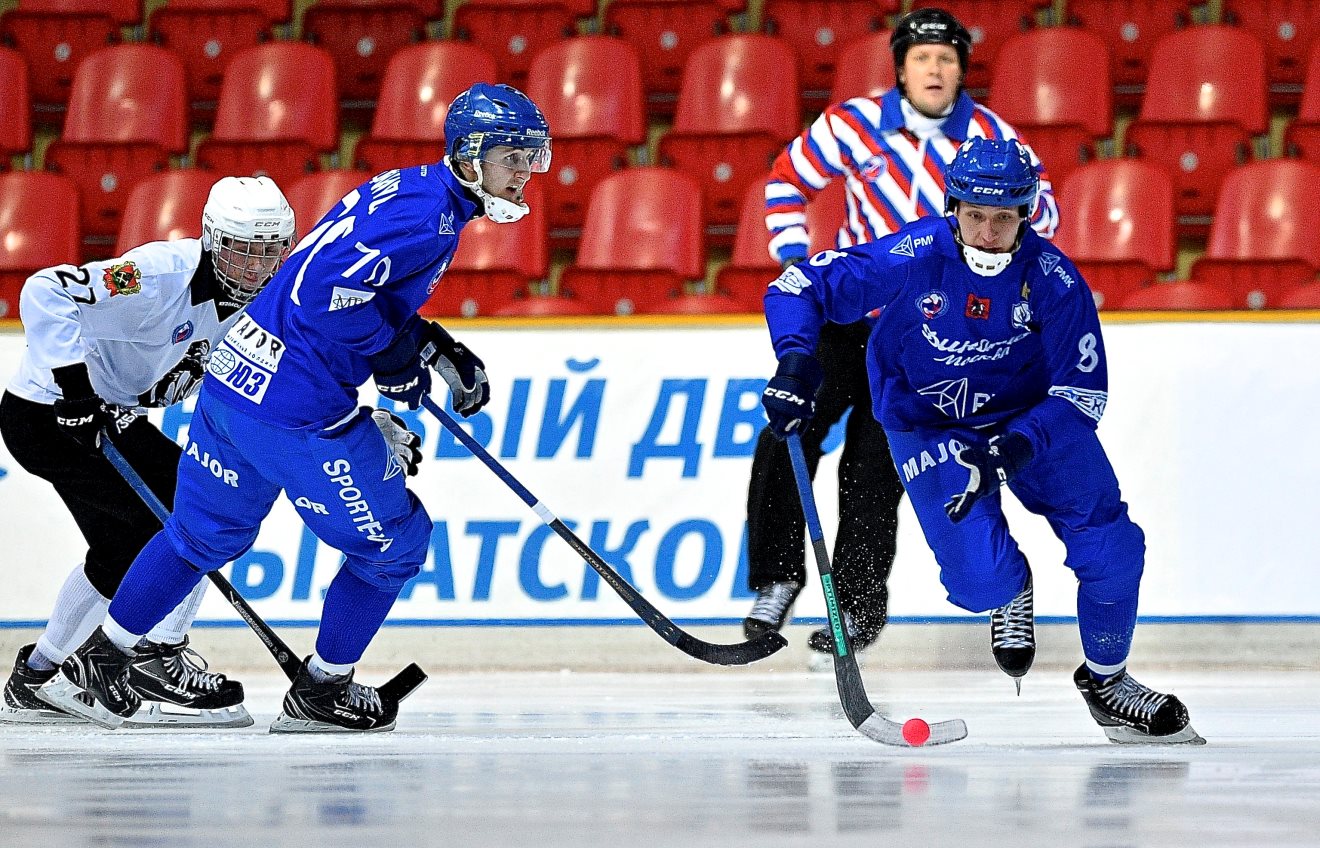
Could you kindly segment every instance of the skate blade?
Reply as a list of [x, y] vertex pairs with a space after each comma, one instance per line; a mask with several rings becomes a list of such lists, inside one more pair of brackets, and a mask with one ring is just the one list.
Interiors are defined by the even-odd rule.
[[1118, 744], [1171, 745], [1181, 744], [1192, 745], [1206, 745], [1206, 740], [1197, 733], [1190, 724], [1180, 731], [1162, 736], [1154, 736], [1126, 726], [1107, 726], [1103, 728], [1106, 735], [1111, 742]]
[[357, 730], [327, 723], [309, 720], [292, 718], [281, 712], [270, 726], [269, 733], [371, 733], [393, 731], [396, 726], [396, 722], [367, 730]]
[[0, 724], [53, 725], [77, 725], [84, 724], [85, 720], [79, 716], [75, 716], [63, 711], [16, 708], [5, 706], [0, 708]]
[[242, 704], [233, 707], [207, 710], [190, 708], [166, 702], [154, 702], [144, 701], [140, 709], [132, 716], [125, 720], [123, 726], [127, 728], [184, 727], [205, 728], [241, 728], [253, 725], [254, 721]]
[[80, 717], [103, 728], [112, 730], [117, 729], [123, 724], [124, 718], [110, 711], [93, 698], [78, 697], [85, 694], [83, 689], [67, 679], [62, 671], [35, 691], [36, 696], [47, 703], [66, 713]]

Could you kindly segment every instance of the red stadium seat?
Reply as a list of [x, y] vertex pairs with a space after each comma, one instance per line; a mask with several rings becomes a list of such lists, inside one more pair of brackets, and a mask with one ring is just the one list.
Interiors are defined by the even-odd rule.
[[[819, 110], [827, 105], [842, 50], [846, 45], [868, 33], [884, 29], [886, 15], [896, 12], [899, 6], [898, 0], [766, 0], [762, 14], [763, 26], [767, 33], [780, 36], [792, 46], [799, 60], [798, 70], [804, 104]], [[887, 43], [884, 52], [890, 54]]]
[[214, 133], [199, 146], [196, 157], [199, 166], [228, 175], [268, 175], [283, 187], [319, 167], [318, 153], [334, 151], [339, 144], [333, 61], [323, 49], [297, 42], [279, 42], [246, 49], [233, 57], [223, 80]]
[[705, 271], [701, 240], [701, 189], [695, 180], [685, 174], [664, 168], [645, 167], [616, 172], [600, 182], [592, 193], [575, 264], [565, 270], [559, 287], [601, 315], [664, 312], [665, 302], [681, 293], [685, 282], [704, 278]]
[[545, 281], [549, 272], [549, 257], [544, 196], [538, 175], [528, 184], [524, 198], [531, 211], [518, 222], [498, 225], [483, 216], [469, 223], [461, 231], [458, 250], [436, 289], [421, 311], [425, 315], [473, 317], [495, 315], [501, 309], [529, 296], [529, 283]]
[[1256, 35], [1265, 49], [1267, 77], [1271, 100], [1275, 104], [1295, 104], [1301, 94], [1311, 48], [1316, 42], [1315, 34], [1320, 30], [1320, 0], [1224, 0], [1223, 11], [1226, 23], [1239, 25]]
[[[964, 84], [976, 94], [988, 88], [1002, 45], [1011, 36], [1029, 29], [1033, 25], [1035, 12], [1040, 8], [1051, 4], [1042, 0], [915, 0], [912, 9], [938, 7], [950, 12], [967, 28], [972, 38], [972, 49]], [[1026, 57], [1010, 56], [1008, 61], [1024, 61]]]
[[1060, 184], [1080, 164], [1096, 157], [1094, 141], [1112, 134], [1112, 92], [1109, 75], [1109, 59], [1103, 42], [1095, 35], [1076, 29], [1048, 28], [1011, 36], [1001, 49], [1016, 59], [997, 63], [987, 105], [1021, 132], [1047, 169], [1054, 184]]
[[1059, 195], [1060, 209], [1067, 209], [1053, 241], [1075, 262], [1092, 291], [1099, 309], [1114, 309], [1128, 294], [1154, 283], [1157, 272], [1172, 271], [1175, 260], [1173, 184], [1168, 174], [1158, 166], [1137, 160], [1099, 160], [1080, 167], [1063, 183]]
[[1066, 5], [1069, 22], [1097, 35], [1105, 42], [1110, 54], [1111, 76], [1117, 102], [1125, 106], [1136, 105], [1145, 89], [1153, 51], [1159, 39], [1175, 31], [1190, 19], [1191, 0], [1068, 0]]
[[688, 61], [673, 130], [660, 139], [659, 161], [692, 175], [701, 184], [704, 198], [703, 217], [709, 234], [730, 242], [747, 186], [765, 172], [786, 143], [798, 134], [801, 123], [794, 55], [785, 41], [765, 35], [731, 35], [707, 42], [692, 52]]
[[76, 73], [62, 136], [45, 150], [45, 168], [68, 175], [78, 186], [81, 198], [81, 227], [83, 235], [108, 245], [114, 241], [130, 191], [139, 180], [170, 167], [170, 156], [186, 154], [188, 146], [184, 68], [178, 56], [157, 46], [139, 44], [123, 44], [102, 49], [84, 58]]
[[500, 317], [530, 317], [545, 318], [590, 316], [596, 314], [589, 306], [569, 296], [543, 293], [532, 293], [525, 297], [516, 298], [502, 306], [496, 308], [494, 314]]
[[1191, 279], [1211, 285], [1231, 295], [1237, 308], [1258, 309], [1276, 307], [1283, 293], [1312, 279], [1320, 268], [1320, 246], [1315, 237], [1320, 230], [1320, 209], [1313, 201], [1316, 187], [1320, 185], [1320, 166], [1295, 160], [1270, 160], [1251, 163], [1231, 172], [1225, 180], [1214, 215], [1207, 252], [1193, 265]]
[[392, 57], [386, 70], [370, 133], [358, 141], [353, 157], [356, 167], [375, 172], [439, 161], [443, 158], [443, 126], [450, 104], [456, 96], [476, 82], [495, 79], [495, 61], [484, 49], [471, 44], [432, 41], [403, 48]]
[[551, 231], [581, 228], [586, 212], [586, 201], [595, 185], [613, 171], [627, 166], [627, 148], [646, 142], [645, 104], [642, 96], [640, 61], [635, 47], [619, 39], [599, 36], [568, 39], [540, 52], [533, 61], [526, 94], [541, 108], [552, 130], [554, 147], [551, 168], [544, 182], [548, 203], [548, 220]]
[[22, 55], [10, 49], [0, 48], [0, 170], [8, 170], [9, 159], [15, 155], [28, 153], [32, 147], [31, 108], [29, 95], [27, 67]]
[[18, 318], [18, 298], [24, 281], [33, 272], [52, 265], [78, 262], [81, 238], [78, 221], [78, 192], [72, 181], [61, 175], [37, 172], [12, 172], [0, 174], [0, 232], [6, 234], [0, 240], [0, 318]]
[[1298, 117], [1289, 125], [1285, 133], [1285, 148], [1290, 156], [1299, 156], [1320, 165], [1320, 40], [1311, 50]]
[[830, 103], [838, 103], [854, 97], [879, 97], [896, 85], [893, 56], [889, 43], [893, 31], [883, 30], [848, 42], [839, 55], [830, 99]]
[[303, 176], [284, 188], [284, 192], [294, 213], [296, 230], [299, 238], [310, 232], [323, 217], [350, 192], [370, 180], [375, 174], [366, 171], [332, 170]]
[[606, 32], [623, 38], [636, 46], [641, 57], [643, 89], [647, 97], [648, 111], [656, 115], [668, 116], [674, 113], [687, 59], [696, 47], [726, 31], [726, 10], [713, 0], [611, 0], [605, 11], [604, 23]]
[[1297, 287], [1283, 294], [1279, 301], [1279, 307], [1289, 309], [1320, 309], [1320, 279]]
[[1248, 158], [1251, 137], [1268, 131], [1263, 51], [1256, 37], [1240, 29], [1217, 26], [1203, 26], [1169, 34], [1156, 45], [1146, 92], [1137, 121], [1127, 128], [1125, 141], [1129, 153], [1165, 166], [1174, 178], [1176, 212], [1181, 216], [1209, 216], [1225, 173]]
[[1230, 310], [1233, 306], [1232, 299], [1226, 294], [1205, 284], [1188, 281], [1184, 282], [1164, 282], [1140, 289], [1127, 295], [1121, 303], [1121, 310]]
[[155, 43], [179, 55], [185, 66], [192, 119], [209, 125], [214, 119], [224, 72], [233, 56], [242, 50], [270, 39], [272, 20], [269, 11], [260, 7], [255, 0], [173, 0], [167, 5], [157, 7], [150, 17], [149, 38]]
[[123, 218], [113, 255], [119, 256], [133, 248], [146, 243], [200, 237], [202, 213], [211, 188], [219, 176], [213, 173], [192, 169], [169, 171], [144, 178], [135, 185], [125, 204]]
[[98, 0], [20, 0], [17, 8], [6, 12], [0, 19], [0, 36], [5, 44], [22, 54], [28, 65], [31, 100], [40, 115], [47, 114], [57, 123], [63, 106], [68, 100], [77, 66], [84, 57], [120, 40], [120, 26], [137, 22], [141, 7], [129, 0], [113, 0], [109, 3]]
[[443, 3], [438, 11], [434, 2], [403, 0], [319, 0], [304, 11], [302, 37], [309, 42], [324, 47], [334, 58], [339, 99], [350, 106], [369, 106], [376, 101], [387, 64], [393, 54], [409, 44], [423, 40], [426, 35], [425, 24], [428, 17], [443, 17]]
[[562, 0], [468, 0], [455, 10], [452, 29], [454, 38], [471, 42], [485, 49], [497, 61], [498, 81], [508, 83], [521, 90], [525, 89], [533, 56], [561, 39], [576, 35], [576, 20], [581, 12], [580, 5]]

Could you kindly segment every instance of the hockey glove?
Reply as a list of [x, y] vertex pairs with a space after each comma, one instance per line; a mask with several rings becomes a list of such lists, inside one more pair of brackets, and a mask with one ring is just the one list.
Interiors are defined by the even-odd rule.
[[371, 412], [371, 417], [377, 426], [398, 463], [404, 470], [407, 476], [416, 476], [422, 456], [420, 449], [421, 437], [408, 429], [404, 421], [389, 411], [382, 409], [376, 409]]
[[788, 353], [780, 361], [775, 375], [769, 381], [763, 393], [762, 400], [772, 432], [776, 437], [782, 440], [795, 430], [803, 429], [813, 416], [816, 408], [815, 397], [824, 377], [823, 369], [812, 355], [800, 353]]
[[406, 405], [409, 410], [419, 408], [422, 397], [431, 391], [431, 375], [418, 353], [418, 341], [412, 332], [404, 331], [386, 348], [370, 358], [374, 380], [378, 393], [382, 396]]
[[93, 451], [98, 450], [100, 430], [112, 421], [104, 401], [95, 392], [91, 384], [87, 367], [83, 362], [52, 369], [52, 373], [61, 390], [63, 396], [54, 402], [55, 421], [63, 433], [81, 445]]
[[987, 444], [966, 446], [955, 457], [956, 461], [970, 471], [969, 480], [966, 490], [953, 496], [945, 505], [946, 512], [953, 523], [959, 523], [969, 514], [976, 501], [996, 491], [1026, 466], [1033, 459], [1034, 452], [1029, 440], [1018, 433], [1010, 432], [991, 439]]
[[456, 341], [436, 322], [425, 321], [421, 327], [419, 347], [421, 361], [435, 369], [449, 386], [453, 395], [453, 408], [464, 418], [470, 417], [489, 401], [489, 388], [483, 361], [461, 343]]
[[200, 340], [192, 343], [180, 361], [148, 390], [139, 396], [138, 403], [145, 407], [161, 408], [170, 406], [185, 399], [199, 390], [206, 371], [210, 345], [208, 340]]

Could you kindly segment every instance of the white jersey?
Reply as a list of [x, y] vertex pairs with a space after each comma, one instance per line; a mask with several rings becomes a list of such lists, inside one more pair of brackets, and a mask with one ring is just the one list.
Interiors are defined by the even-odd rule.
[[130, 250], [121, 257], [77, 266], [67, 264], [44, 269], [27, 278], [20, 296], [20, 317], [25, 329], [27, 348], [18, 371], [7, 388], [15, 395], [37, 403], [50, 404], [62, 396], [51, 369], [86, 362], [93, 388], [104, 401], [125, 407], [164, 406], [182, 399], [200, 385], [189, 376], [196, 370], [182, 367], [190, 360], [203, 366], [211, 349], [242, 313], [236, 307], [226, 320], [220, 320], [214, 295], [221, 290], [209, 266], [197, 275], [202, 253], [201, 242], [195, 238], [168, 242], [153, 242]]

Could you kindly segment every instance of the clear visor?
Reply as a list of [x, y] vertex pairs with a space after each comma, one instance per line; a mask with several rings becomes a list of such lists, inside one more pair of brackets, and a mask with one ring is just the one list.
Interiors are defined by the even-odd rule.
[[287, 256], [291, 247], [291, 238], [265, 241], [247, 241], [221, 234], [212, 252], [217, 276], [232, 298], [240, 304], [250, 303], [271, 278]]
[[549, 170], [551, 161], [551, 149], [548, 140], [543, 146], [502, 150], [495, 149], [488, 151], [481, 161], [485, 164], [494, 166], [515, 172], [545, 173]]

